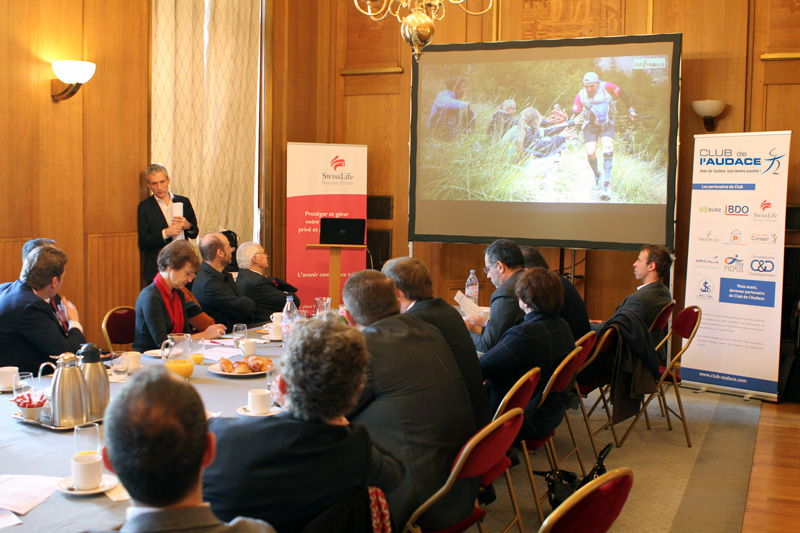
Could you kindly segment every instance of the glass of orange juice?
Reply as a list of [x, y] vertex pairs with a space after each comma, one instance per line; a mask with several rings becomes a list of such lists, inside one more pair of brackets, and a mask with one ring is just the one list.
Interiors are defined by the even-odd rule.
[[99, 454], [101, 449], [100, 444], [100, 433], [98, 423], [89, 423], [80, 426], [76, 426], [74, 432], [74, 447], [75, 455]]
[[190, 349], [190, 357], [194, 365], [202, 365], [205, 357], [205, 345], [203, 340], [199, 339], [191, 342]]

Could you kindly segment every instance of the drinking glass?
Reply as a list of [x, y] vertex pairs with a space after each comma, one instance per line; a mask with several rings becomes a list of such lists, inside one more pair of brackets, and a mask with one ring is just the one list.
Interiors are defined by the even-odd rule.
[[75, 455], [99, 454], [101, 449], [100, 446], [100, 436], [99, 425], [96, 423], [89, 423], [75, 427], [74, 434], [74, 447]]
[[205, 345], [204, 340], [200, 339], [191, 342], [190, 349], [190, 357], [192, 361], [195, 365], [202, 365], [205, 358]]
[[111, 362], [112, 370], [112, 375], [116, 377], [120, 381], [126, 381], [128, 376], [129, 368], [128, 356], [127, 356], [126, 352], [118, 351], [120, 352], [115, 352]]
[[233, 344], [235, 348], [239, 348], [239, 341], [246, 337], [247, 331], [247, 326], [244, 324], [234, 324], [232, 330]]
[[13, 387], [13, 392], [14, 398], [31, 393], [32, 399], [36, 400], [33, 396], [34, 388], [35, 384], [32, 372], [20, 372], [14, 376]]
[[330, 310], [331, 297], [315, 297], [316, 313], [317, 316], [321, 314]]

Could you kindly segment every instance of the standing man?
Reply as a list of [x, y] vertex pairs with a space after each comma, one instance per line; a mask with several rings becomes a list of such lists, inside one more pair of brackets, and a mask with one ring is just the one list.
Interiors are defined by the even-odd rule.
[[255, 304], [255, 311], [253, 317], [254, 323], [263, 323], [269, 321], [271, 313], [283, 311], [287, 296], [293, 296], [295, 305], [299, 308], [300, 300], [295, 293], [299, 290], [281, 279], [265, 276], [269, 265], [268, 256], [261, 245], [255, 242], [248, 242], [239, 246], [236, 253], [239, 272], [236, 282], [241, 294], [253, 300]]
[[[405, 477], [399, 487], [387, 493], [394, 531], [400, 531], [414, 510], [443, 485], [462, 446], [476, 432], [466, 387], [447, 344], [437, 329], [408, 314], [400, 314], [395, 285], [388, 276], [373, 270], [364, 270], [351, 275], [342, 290], [348, 321], [363, 333], [372, 360], [368, 366], [366, 383], [355, 407], [347, 419], [366, 425], [373, 440], [401, 460], [405, 468]], [[479, 487], [479, 479], [470, 478], [457, 481], [449, 493], [420, 518], [419, 525], [426, 529], [441, 529], [452, 525], [469, 516]]]
[[445, 90], [439, 92], [432, 105], [431, 113], [427, 122], [428, 129], [436, 132], [446, 140], [450, 140], [458, 133], [469, 133], [475, 130], [475, 113], [468, 102], [462, 100], [467, 91], [467, 80], [459, 75], [454, 75], [447, 78], [445, 82]]
[[198, 227], [196, 217], [191, 204], [188, 198], [172, 194], [169, 189], [170, 178], [165, 167], [159, 164], [150, 164], [143, 173], [146, 184], [153, 194], [138, 204], [138, 245], [144, 255], [143, 276], [148, 284], [152, 282], [158, 271], [156, 261], [159, 251], [169, 242], [185, 238], [198, 238]]
[[[616, 99], [621, 98], [627, 107], [631, 120], [635, 120], [637, 116], [629, 96], [619, 87], [609, 82], [601, 81], [595, 72], [587, 72], [583, 79], [583, 88], [576, 96], [573, 103], [573, 113], [584, 115], [583, 129], [584, 143], [588, 161], [595, 178], [595, 189], [600, 190], [602, 185], [604, 199], [608, 199], [613, 162], [613, 141], [615, 133], [614, 115], [616, 114]], [[603, 177], [602, 181], [597, 159], [597, 149], [598, 139], [601, 144], [603, 156]]]
[[490, 411], [488, 397], [484, 389], [482, 372], [475, 347], [468, 330], [458, 311], [442, 299], [433, 297], [432, 282], [428, 269], [421, 259], [410, 257], [390, 259], [381, 270], [394, 281], [401, 312], [414, 316], [438, 329], [449, 346], [455, 361], [464, 379], [470, 399], [476, 428], [484, 427], [490, 420], [492, 415]]
[[0, 366], [16, 366], [21, 371], [36, 372], [41, 363], [51, 361], [50, 356], [68, 352], [77, 352], [81, 345], [86, 342], [77, 309], [71, 302], [62, 298], [68, 322], [63, 327], [50, 301], [58, 294], [63, 283], [67, 258], [63, 251], [53, 245], [44, 245], [33, 249], [26, 257], [19, 280], [0, 285]]
[[[176, 531], [250, 533], [254, 532], [275, 533], [275, 529], [265, 522], [249, 518], [235, 518], [228, 524], [223, 523], [214, 515], [210, 506], [203, 503], [201, 482], [203, 470], [213, 463], [216, 452], [216, 437], [209, 430], [203, 403], [195, 389], [184, 380], [179, 380], [163, 368], [147, 368], [137, 373], [114, 398], [105, 415], [105, 445], [103, 449], [103, 460], [108, 470], [116, 474], [131, 497], [133, 504], [126, 510], [126, 521], [120, 530], [124, 532]], [[260, 490], [279, 490], [279, 487], [265, 487]]]
[[496, 345], [506, 330], [522, 322], [525, 315], [519, 305], [519, 301], [515, 293], [515, 286], [524, 269], [524, 260], [521, 250], [515, 242], [505, 239], [497, 239], [485, 250], [485, 266], [483, 270], [487, 277], [497, 288], [492, 295], [490, 301], [490, 319], [480, 316], [469, 316], [464, 319], [468, 328], [472, 334], [473, 341], [478, 352], [485, 353]]
[[252, 299], [242, 296], [232, 275], [224, 269], [231, 262], [233, 249], [227, 237], [221, 233], [212, 233], [204, 236], [200, 242], [200, 251], [203, 261], [192, 288], [192, 292], [205, 312], [214, 319], [217, 323], [225, 325], [228, 331], [232, 331], [232, 327], [236, 323], [252, 324], [255, 304]]

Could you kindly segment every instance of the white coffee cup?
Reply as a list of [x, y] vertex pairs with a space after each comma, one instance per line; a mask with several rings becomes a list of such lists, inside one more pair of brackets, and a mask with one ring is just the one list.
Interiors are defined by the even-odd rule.
[[271, 392], [266, 389], [253, 389], [248, 391], [248, 411], [253, 414], [266, 414], [270, 409], [272, 398]]
[[18, 374], [18, 367], [12, 366], [6, 366], [4, 367], [0, 367], [0, 389], [12, 390], [15, 378]]
[[278, 323], [267, 324], [267, 328], [269, 332], [269, 338], [272, 340], [282, 340], [282, 324]]
[[95, 453], [74, 456], [71, 460], [71, 470], [72, 482], [75, 487], [80, 490], [90, 490], [99, 487], [102, 481], [103, 470], [102, 455]]
[[256, 349], [256, 341], [252, 339], [244, 339], [240, 341], [239, 346], [242, 352], [245, 357], [255, 355]]
[[132, 373], [138, 370], [141, 366], [141, 353], [136, 351], [125, 352], [128, 363], [128, 372]]
[[281, 324], [282, 318], [282, 313], [280, 312], [275, 312], [270, 315], [270, 319], [272, 323]]

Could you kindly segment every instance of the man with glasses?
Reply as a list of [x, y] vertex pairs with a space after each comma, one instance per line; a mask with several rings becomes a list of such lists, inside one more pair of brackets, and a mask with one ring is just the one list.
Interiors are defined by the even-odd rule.
[[480, 316], [469, 316], [464, 319], [472, 335], [477, 351], [484, 353], [495, 346], [505, 331], [522, 322], [524, 314], [519, 306], [518, 299], [515, 294], [515, 285], [523, 271], [524, 265], [523, 255], [518, 245], [511, 240], [503, 239], [497, 239], [485, 251], [485, 264], [484, 271], [489, 279], [497, 288], [491, 296], [490, 305], [490, 319]]
[[236, 283], [242, 295], [251, 299], [255, 302], [255, 310], [253, 316], [253, 323], [261, 323], [269, 321], [271, 313], [282, 311], [288, 295], [293, 296], [295, 305], [300, 308], [300, 299], [296, 296], [297, 288], [280, 279], [266, 276], [266, 272], [269, 266], [268, 256], [261, 245], [255, 242], [248, 242], [239, 246], [236, 252], [236, 257], [239, 268], [239, 272]]

